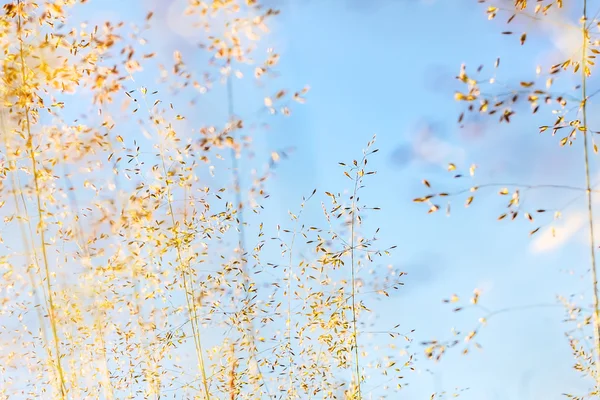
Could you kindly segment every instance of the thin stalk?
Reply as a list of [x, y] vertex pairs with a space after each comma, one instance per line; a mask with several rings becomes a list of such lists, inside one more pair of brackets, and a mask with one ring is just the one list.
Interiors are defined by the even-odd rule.
[[[56, 360], [56, 366], [59, 378], [61, 398], [66, 400], [66, 388], [63, 368], [61, 362], [61, 357], [56, 319], [56, 314], [50, 281], [51, 277], [45, 239], [44, 214], [42, 207], [37, 167], [37, 162], [33, 145], [33, 137], [31, 131], [30, 112], [30, 108], [27, 104], [25, 107], [26, 128], [28, 137], [27, 140], [27, 147], [29, 151], [35, 188], [39, 225], [41, 245], [44, 267], [46, 278], [46, 285], [48, 296], [49, 316], [54, 343]], [[23, 87], [27, 87], [22, 33], [21, 11], [17, 11], [17, 29], [19, 44], [19, 54], [21, 65], [21, 75]], [[22, 8], [22, 1], [18, 0], [18, 7]]]
[[[241, 178], [239, 172], [239, 165], [234, 147], [231, 147], [230, 158], [231, 156], [232, 170], [234, 181], [237, 208], [238, 229], [239, 229], [238, 242], [239, 252], [240, 250], [241, 267], [244, 278], [248, 285], [249, 278], [245, 262], [243, 262], [243, 253], [245, 249], [245, 228], [243, 208], [241, 189]], [[233, 86], [231, 76], [231, 71], [227, 78], [227, 89], [228, 111], [230, 123], [232, 123], [235, 117], [233, 102]]]
[[[181, 274], [183, 282], [187, 308], [192, 330], [198, 363], [200, 370], [206, 400], [210, 400], [210, 396], [208, 382], [204, 360], [200, 333], [198, 325], [198, 316], [193, 285], [193, 280], [190, 271], [190, 267], [188, 263], [184, 263], [182, 255], [182, 251], [171, 198], [171, 188], [169, 176], [165, 161], [163, 145], [161, 144], [160, 154], [161, 158], [161, 164], [165, 182], [168, 210], [173, 228], [177, 258], [177, 262], [182, 268]], [[142, 90], [143, 100], [148, 113], [152, 118], [153, 114], [148, 104], [146, 97], [145, 90]], [[151, 121], [159, 136], [161, 132], [155, 123]]]
[[[29, 215], [24, 197], [22, 194], [21, 183], [17, 184], [17, 180], [15, 178], [16, 162], [13, 161], [14, 169], [11, 175], [12, 186], [14, 189], [12, 193], [15, 204], [16, 211], [19, 216], [23, 215], [25, 218], [19, 218], [19, 225], [23, 243], [25, 247], [25, 254], [31, 254], [37, 270], [40, 270], [37, 253], [33, 244], [31, 251], [25, 229], [25, 224], [24, 220], [28, 220], [27, 224], [29, 228], [30, 235], [33, 239], [33, 235]], [[43, 340], [45, 344], [49, 343], [47, 332], [41, 307], [35, 307], [39, 322]], [[34, 275], [28, 265], [27, 271], [30, 282], [36, 303], [41, 305], [41, 300], [37, 290], [37, 283]], [[19, 199], [16, 193], [17, 186], [19, 188], [25, 212], [21, 212], [19, 204]], [[47, 303], [47, 296], [42, 286], [42, 293], [44, 298], [44, 302]], [[48, 348], [48, 352], [50, 359], [52, 355]], [[9, 163], [10, 161], [10, 152], [8, 152], [9, 156]]]
[[[103, 325], [106, 320], [106, 313], [101, 311], [100, 307], [94, 307], [93, 314], [97, 331], [101, 342], [101, 358], [104, 365], [104, 382], [101, 386], [103, 387], [104, 394], [107, 400], [111, 400], [115, 398], [114, 391], [110, 378], [110, 370], [107, 355], [107, 350]], [[83, 251], [85, 257], [89, 258], [91, 266], [91, 253], [88, 244], [83, 235], [83, 227], [78, 213], [79, 205], [76, 196], [70, 189], [72, 186], [66, 162], [63, 165], [63, 174], [66, 185], [66, 192], [72, 209], [75, 216], [75, 227], [74, 231], [78, 241], [80, 249]], [[98, 292], [94, 289], [94, 300], [98, 300]], [[94, 273], [93, 268], [89, 272]]]
[[[231, 146], [230, 151], [231, 165], [234, 183], [235, 198], [236, 206], [236, 216], [238, 223], [238, 244], [240, 267], [246, 288], [246, 298], [249, 298], [250, 279], [244, 257], [245, 247], [245, 228], [243, 204], [243, 200], [241, 190], [241, 177], [239, 171], [239, 164], [234, 146]], [[229, 121], [233, 123], [235, 117], [233, 101], [233, 85], [230, 72], [226, 80], [227, 88], [227, 97]], [[253, 331], [252, 321], [250, 321], [250, 327]]]
[[307, 201], [310, 200], [316, 191], [316, 189], [307, 199], [302, 202], [300, 210], [297, 216], [292, 214], [292, 215], [295, 220], [295, 225], [290, 245], [287, 249], [288, 253], [288, 282], [287, 287], [288, 299], [287, 322], [288, 355], [288, 378], [289, 382], [288, 393], [288, 398], [291, 398], [293, 392], [293, 377], [294, 367], [292, 348], [292, 332], [293, 334], [292, 325], [292, 302], [293, 298], [292, 295], [293, 289], [292, 285], [293, 273], [293, 251], [298, 231], [298, 227], [299, 221]]
[[[167, 200], [172, 224], [174, 231], [177, 254], [177, 258], [178, 264], [184, 268], [182, 275], [188, 310], [190, 315], [191, 323], [199, 366], [201, 371], [202, 383], [204, 388], [206, 400], [210, 400], [210, 396], [206, 372], [200, 335], [198, 324], [198, 320], [197, 307], [195, 303], [195, 296], [193, 290], [193, 281], [189, 269], [191, 267], [183, 262], [181, 247], [179, 240], [179, 236], [174, 215], [174, 212], [171, 201], [171, 193], [168, 174], [165, 163], [164, 156], [161, 150], [161, 157], [163, 173], [165, 177], [165, 182], [167, 190]], [[190, 281], [188, 284], [188, 277]]]
[[356, 303], [355, 299], [356, 295], [356, 281], [355, 277], [356, 273], [355, 256], [355, 242], [356, 200], [360, 175], [360, 169], [358, 169], [355, 176], [351, 212], [352, 212], [351, 219], [351, 246], [350, 250], [351, 262], [351, 298], [352, 316], [354, 357], [355, 359], [355, 369], [358, 399], [362, 399], [361, 390], [361, 380], [360, 371], [359, 354], [358, 341], [357, 320]]
[[[140, 329], [142, 319], [140, 315], [141, 304], [140, 300], [140, 294], [138, 274], [138, 268], [132, 268], [132, 280], [133, 284], [131, 297], [132, 297], [131, 303], [135, 305], [136, 309], [136, 313], [138, 320], [138, 324], [136, 324], [136, 328], [137, 332], [140, 337], [140, 343], [146, 338], [145, 332]], [[120, 211], [120, 218], [124, 218], [125, 206], [117, 195], [117, 202], [120, 204], [118, 208]], [[115, 183], [116, 193], [121, 193], [121, 186], [118, 174], [115, 174], [114, 185]], [[130, 223], [125, 223], [126, 237], [131, 238], [132, 236]], [[143, 342], [142, 347], [143, 351], [148, 360], [151, 360], [147, 347], [147, 343]], [[160, 382], [155, 389], [155, 398], [160, 398]], [[109, 143], [111, 153], [115, 150], [111, 143]], [[134, 381], [133, 372], [129, 379], [133, 382]], [[138, 163], [138, 167], [140, 167], [139, 161], [136, 156]], [[130, 396], [133, 396], [131, 389], [130, 391]], [[144, 179], [141, 180], [146, 183]], [[153, 259], [154, 262], [157, 262]]]
[[[145, 357], [146, 357], [148, 366], [145, 372], [147, 376], [152, 374], [151, 368], [152, 364], [155, 364], [148, 349], [147, 336], [146, 330], [142, 326], [144, 320], [142, 314], [142, 306], [140, 284], [141, 278], [140, 280], [139, 268], [134, 265], [132, 269], [132, 280], [133, 284], [132, 303], [134, 305], [137, 321], [136, 328], [135, 328], [140, 338], [141, 347]], [[160, 383], [150, 378], [146, 378], [148, 386], [153, 392], [155, 400], [160, 399]]]
[[237, 360], [235, 356], [235, 347], [233, 343], [231, 346], [231, 357], [232, 361], [230, 374], [229, 381], [229, 400], [235, 400], [236, 396], [236, 376]]
[[[193, 291], [193, 281], [188, 284], [188, 278], [191, 278], [188, 265], [183, 262], [181, 247], [179, 241], [179, 235], [176, 229], [176, 224], [173, 207], [171, 201], [171, 193], [168, 174], [165, 163], [164, 156], [161, 150], [161, 157], [163, 173], [165, 177], [165, 183], [167, 190], [167, 200], [175, 237], [175, 244], [177, 252], [177, 263], [183, 267], [182, 275], [188, 310], [190, 315], [191, 323], [199, 366], [201, 370], [202, 381], [205, 392], [206, 399], [210, 400], [210, 397], [207, 378], [203, 356], [203, 352], [198, 324], [198, 316]], [[191, 286], [191, 290], [187, 288]]]
[[287, 292], [288, 296], [287, 325], [288, 347], [288, 378], [289, 380], [288, 395], [290, 399], [293, 392], [293, 374], [294, 368], [292, 348], [292, 299], [293, 301], [292, 292], [293, 266], [293, 251], [296, 235], [296, 228], [293, 235], [289, 250], [288, 277]]
[[[297, 233], [299, 216], [296, 218], [294, 231], [290, 245], [288, 249], [289, 254], [288, 259], [288, 279], [287, 290], [288, 298], [287, 321], [288, 357], [288, 377], [289, 381], [288, 394], [290, 399], [294, 391], [293, 390], [293, 375], [294, 367], [292, 348], [292, 299], [293, 301], [292, 292], [293, 266], [293, 250]], [[302, 208], [300, 212], [302, 212]]]
[[[238, 245], [240, 257], [240, 266], [246, 288], [246, 296], [245, 303], [250, 298], [250, 294], [251, 282], [244, 256], [246, 247], [245, 242], [245, 228], [243, 204], [243, 200], [241, 192], [241, 177], [239, 171], [239, 165], [234, 147], [231, 147], [230, 155], [236, 200], [238, 228]], [[263, 384], [261, 390], [263, 386], [269, 399], [272, 397], [267, 384], [262, 374], [259, 362], [256, 358], [256, 353], [254, 333], [254, 325], [252, 317], [247, 319], [247, 330], [249, 330], [252, 345], [250, 351], [250, 356], [254, 361]], [[226, 82], [227, 86], [227, 91], [228, 113], [230, 122], [232, 124], [235, 116], [234, 107], [233, 84], [231, 76], [231, 68]], [[243, 308], [249, 307], [246, 303]]]
[[591, 273], [593, 288], [593, 326], [595, 346], [594, 345], [596, 385], [598, 389], [600, 385], [600, 311], [598, 287], [597, 268], [595, 250], [595, 234], [594, 232], [591, 181], [589, 163], [588, 135], [587, 118], [587, 90], [586, 86], [588, 69], [586, 65], [587, 59], [588, 41], [587, 18], [587, 0], [583, 0], [582, 35], [582, 55], [581, 59], [582, 101], [581, 105], [582, 109], [582, 120], [585, 130], [583, 131], [584, 139], [584, 149], [585, 169], [589, 231], [590, 261]]
[[[24, 225], [26, 220], [29, 233], [33, 241], [34, 237], [26, 201], [23, 192], [21, 183], [17, 171], [17, 163], [10, 150], [10, 145], [8, 139], [8, 135], [4, 135], [5, 141], [6, 152], [9, 163], [9, 169], [11, 172], [12, 196], [15, 203], [15, 207], [18, 216], [22, 216], [25, 218], [19, 218], [19, 226], [23, 243], [25, 247], [25, 255], [31, 255], [38, 272], [40, 268], [37, 253], [33, 244], [30, 248], [28, 239]], [[37, 284], [34, 275], [28, 266], [27, 271], [33, 293], [36, 303], [41, 305], [41, 300], [37, 288]], [[48, 343], [47, 334], [41, 307], [35, 307], [44, 343]], [[0, 113], [0, 125], [5, 132], [7, 129], [4, 120], [4, 115]], [[47, 296], [42, 285], [42, 294], [44, 299], [44, 303], [47, 303]], [[21, 212], [19, 198], [20, 198], [23, 205], [24, 212]], [[19, 196], [17, 196], [16, 188], [19, 188]]]

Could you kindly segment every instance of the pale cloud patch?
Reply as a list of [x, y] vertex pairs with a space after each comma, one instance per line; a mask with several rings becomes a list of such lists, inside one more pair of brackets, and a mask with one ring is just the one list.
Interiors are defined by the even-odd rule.
[[[197, 15], [186, 15], [186, 10], [190, 5], [187, 0], [172, 0], [168, 1], [158, 0], [149, 0], [149, 9], [151, 9], [156, 13], [154, 19], [160, 21], [161, 29], [166, 31], [154, 38], [167, 43], [174, 40], [183, 41], [187, 44], [194, 46], [200, 42], [207, 41], [210, 35], [222, 36], [225, 27], [226, 19], [222, 12], [215, 16], [201, 18]], [[176, 39], [166, 33], [177, 35]]]
[[556, 12], [550, 13], [544, 18], [547, 23], [542, 24], [542, 30], [550, 34], [555, 48], [555, 51], [548, 55], [551, 57], [558, 57], [566, 59], [572, 57], [574, 52], [581, 47], [581, 31], [577, 29], [577, 25], [575, 24], [566, 17], [566, 12]]
[[205, 40], [208, 34], [203, 34], [204, 31], [196, 26], [200, 21], [193, 17], [184, 15], [185, 10], [188, 5], [187, 1], [180, 0], [176, 0], [171, 2], [166, 12], [166, 22], [171, 31], [184, 38], [191, 44], [197, 44], [199, 37]]
[[[592, 193], [592, 200], [594, 215], [594, 231], [596, 235], [596, 242], [598, 242], [598, 237], [597, 233], [599, 232], [600, 226], [600, 220], [598, 219], [599, 215], [600, 201], [600, 195], [597, 193]], [[588, 225], [586, 221], [586, 227], [585, 234], [580, 236], [580, 242], [586, 245], [589, 245], [589, 236]], [[600, 181], [600, 172], [595, 176], [597, 177], [592, 177], [592, 185]], [[598, 190], [598, 186], [593, 189]], [[585, 216], [587, 222], [587, 212]]]
[[464, 163], [466, 156], [466, 152], [463, 148], [448, 141], [435, 133], [435, 129], [430, 125], [418, 129], [417, 133], [408, 138], [409, 142], [401, 145], [392, 153], [391, 157], [393, 162], [400, 167], [405, 167], [416, 162], [430, 165], [445, 166], [450, 162], [455, 163]]
[[[557, 223], [553, 224], [555, 231], [555, 237], [553, 236], [551, 227], [537, 233], [535, 239], [531, 244], [530, 248], [534, 253], [538, 253], [550, 251], [557, 249], [571, 239], [575, 239], [579, 243], [589, 245], [588, 224], [588, 214], [583, 207], [588, 207], [583, 203], [586, 199], [582, 196], [579, 210], [569, 212], [565, 211], [565, 216], [561, 223]], [[600, 195], [596, 194], [593, 197], [593, 205], [595, 214], [594, 228], [595, 232], [600, 232], [600, 222], [598, 219], [600, 204]], [[597, 173], [592, 179], [592, 184], [600, 182], [600, 173]]]
[[530, 250], [535, 253], [541, 253], [555, 250], [562, 246], [579, 233], [585, 224], [587, 217], [583, 212], [575, 212], [570, 214], [559, 224], [554, 225], [554, 233], [552, 228], [548, 228], [538, 233], [537, 235], [530, 245]]
[[[522, 16], [517, 13], [517, 17], [512, 24], [517, 26], [530, 34], [537, 33], [540, 37], [544, 37], [549, 39], [551, 47], [541, 47], [540, 58], [539, 63], [544, 66], [564, 61], [573, 57], [579, 50], [581, 46], [581, 30], [577, 19], [572, 17], [580, 13], [573, 13], [569, 4], [565, 4], [563, 8], [559, 8], [555, 6], [550, 8], [546, 15], [539, 14], [539, 19], [532, 19]], [[500, 0], [498, 6], [509, 10], [514, 9], [514, 0]], [[532, 13], [537, 2], [532, 2], [526, 12]], [[503, 12], [502, 17], [511, 15]]]
[[487, 279], [478, 282], [476, 288], [481, 294], [483, 294], [487, 295], [493, 291], [495, 286], [493, 280]]
[[413, 153], [416, 159], [429, 164], [440, 165], [444, 165], [449, 162], [460, 163], [464, 162], [467, 153], [460, 147], [452, 144], [434, 135], [431, 129], [427, 128], [420, 131], [414, 139], [412, 146]]
[[[581, 48], [581, 31], [577, 20], [572, 18], [572, 13], [568, 5], [560, 9], [552, 6], [548, 13], [535, 22], [535, 26], [540, 34], [549, 38], [553, 47], [542, 52], [542, 65], [552, 64], [570, 59]], [[522, 19], [524, 23], [531, 23], [531, 20]]]

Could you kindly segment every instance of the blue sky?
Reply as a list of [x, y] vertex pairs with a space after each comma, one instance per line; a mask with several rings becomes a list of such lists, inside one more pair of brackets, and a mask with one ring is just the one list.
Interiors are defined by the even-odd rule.
[[[552, 42], [532, 35], [525, 47], [518, 46], [518, 39], [500, 35], [501, 23], [486, 21], [485, 8], [474, 1], [446, 2], [388, 1], [364, 8], [347, 6], [335, 1], [304, 4], [288, 2], [282, 15], [278, 40], [283, 42], [282, 81], [312, 85], [308, 104], [296, 110], [294, 117], [279, 124], [274, 144], [292, 143], [298, 148], [291, 160], [279, 169], [274, 198], [288, 204], [314, 186], [324, 188], [340, 179], [334, 162], [351, 159], [374, 132], [382, 155], [371, 160], [379, 172], [370, 182], [367, 192], [384, 210], [369, 222], [381, 227], [384, 241], [399, 245], [393, 261], [409, 272], [404, 294], [397, 295], [381, 313], [398, 314], [403, 326], [415, 328], [417, 340], [449, 337], [451, 326], [464, 331], [473, 327], [480, 314], [454, 314], [440, 301], [454, 293], [467, 297], [475, 287], [483, 289], [482, 301], [490, 310], [521, 305], [555, 303], [555, 295], [587, 291], [586, 281], [578, 276], [586, 271], [587, 254], [585, 245], [575, 240], [556, 250], [539, 254], [531, 251], [526, 221], [503, 225], [494, 221], [502, 209], [492, 193], [477, 198], [469, 211], [462, 210], [463, 197], [455, 202], [453, 216], [426, 215], [425, 208], [411, 203], [411, 199], [427, 192], [420, 182], [423, 177], [444, 188], [453, 186], [443, 163], [454, 161], [451, 157], [434, 166], [419, 158], [399, 163], [393, 156], [396, 150], [411, 146], [428, 124], [434, 124], [432, 134], [464, 155], [463, 167], [478, 163], [477, 183], [503, 182], [584, 184], [579, 148], [559, 149], [556, 139], [537, 135], [538, 118], [523, 117], [505, 127], [483, 120], [483, 137], [465, 138], [455, 123], [461, 106], [453, 102], [454, 80], [462, 62], [473, 69], [482, 63], [489, 72], [497, 56], [502, 58], [501, 78], [513, 85], [534, 75], [536, 65], [555, 49]], [[430, 392], [469, 386], [462, 399], [559, 399], [562, 393], [584, 388], [586, 383], [571, 373], [572, 360], [561, 322], [563, 309], [541, 308], [498, 315], [481, 333], [480, 341], [485, 350], [463, 357], [458, 349], [437, 365], [420, 363], [419, 368], [429, 368], [436, 377], [422, 370], [406, 391], [406, 398], [426, 398]], [[572, 193], [543, 192], [530, 200], [544, 209], [566, 200]], [[563, 271], [570, 269], [578, 271], [573, 277]], [[548, 112], [545, 120], [554, 121]]]
[[[404, 288], [376, 311], [414, 330], [415, 349], [420, 352], [418, 341], [449, 338], [452, 326], [466, 332], [476, 325], [481, 312], [454, 313], [441, 301], [455, 293], [466, 299], [476, 287], [482, 290], [482, 304], [492, 310], [536, 304], [556, 304], [555, 295], [590, 294], [585, 276], [588, 251], [577, 233], [585, 229], [571, 220], [575, 232], [560, 246], [548, 246], [547, 250], [535, 251], [528, 233], [534, 227], [522, 218], [513, 223], [494, 221], [503, 210], [493, 191], [477, 197], [468, 211], [463, 208], [464, 197], [455, 200], [452, 216], [428, 215], [424, 206], [412, 203], [412, 199], [427, 193], [421, 178], [444, 190], [473, 185], [453, 182], [445, 167], [451, 161], [467, 169], [472, 162], [479, 166], [474, 183], [517, 182], [528, 184], [554, 183], [584, 186], [581, 143], [570, 148], [558, 148], [558, 138], [538, 135], [537, 126], [554, 121], [549, 111], [533, 118], [526, 113], [507, 126], [484, 118], [470, 123], [470, 131], [460, 130], [456, 121], [462, 106], [454, 102], [455, 80], [462, 62], [472, 69], [483, 63], [488, 74], [498, 56], [502, 61], [498, 79], [514, 85], [535, 75], [535, 65], [557, 57], [557, 40], [563, 33], [544, 31], [527, 22], [515, 21], [517, 31], [527, 28], [534, 32], [524, 47], [518, 45], [518, 36], [503, 36], [500, 22], [486, 20], [485, 8], [474, 0], [378, 1], [364, 5], [360, 2], [285, 0], [267, 42], [281, 54], [280, 76], [273, 85], [296, 90], [310, 84], [306, 105], [296, 105], [290, 118], [257, 115], [261, 100], [272, 87], [262, 89], [241, 81], [234, 84], [236, 113], [247, 118], [267, 121], [271, 128], [255, 137], [256, 160], [267, 160], [271, 150], [295, 148], [278, 167], [268, 186], [271, 196], [262, 220], [269, 226], [288, 222], [287, 212], [297, 210], [303, 196], [317, 190], [341, 191], [347, 182], [337, 164], [355, 159], [375, 133], [380, 152], [369, 161], [378, 172], [369, 182], [364, 195], [366, 201], [383, 209], [369, 218], [368, 225], [380, 227], [383, 245], [398, 245], [390, 262], [408, 272]], [[484, 349], [463, 357], [456, 348], [438, 364], [421, 359], [414, 374], [407, 376], [406, 399], [428, 399], [432, 392], [469, 387], [460, 398], [497, 400], [558, 399], [564, 392], [584, 390], [589, 383], [574, 375], [561, 307], [540, 307], [498, 315], [483, 329], [479, 340]], [[83, 19], [142, 19], [147, 9], [168, 8], [162, 0], [121, 2], [104, 0], [93, 5], [94, 15], [78, 15]], [[190, 43], [174, 30], [167, 12], [157, 12], [156, 19], [162, 33], [149, 39], [158, 41], [168, 58], [172, 48], [192, 50]], [[198, 110], [198, 118], [217, 124], [226, 120], [225, 91], [217, 88]], [[535, 208], [551, 208], [567, 202], [575, 194], [548, 190], [531, 192], [527, 200]], [[305, 218], [316, 221], [321, 212], [319, 206], [310, 208]], [[582, 198], [569, 209], [573, 214], [583, 210]], [[139, 83], [152, 87], [152, 77], [142, 74]], [[189, 64], [201, 66], [204, 60], [201, 55]]]

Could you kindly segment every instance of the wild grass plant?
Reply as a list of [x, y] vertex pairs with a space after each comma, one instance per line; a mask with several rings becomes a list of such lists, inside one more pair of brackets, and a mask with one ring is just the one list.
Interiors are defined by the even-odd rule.
[[[372, 170], [366, 163], [377, 150], [372, 139], [360, 159], [341, 165], [340, 179], [349, 191], [315, 191], [301, 202], [300, 210], [276, 226], [265, 226], [261, 220], [269, 208], [269, 179], [284, 153], [272, 150], [269, 161], [252, 159], [252, 138], [247, 125], [257, 122], [236, 113], [235, 103], [252, 102], [270, 118], [289, 117], [295, 104], [304, 102], [309, 87], [292, 90], [277, 88], [267, 97], [236, 99], [236, 84], [247, 79], [275, 88], [279, 54], [262, 42], [268, 41], [269, 23], [279, 12], [253, 1], [190, 1], [182, 16], [203, 38], [194, 53], [174, 49], [170, 55], [152, 45], [154, 13], [148, 9], [141, 23], [110, 21], [91, 25], [73, 16], [85, 14], [89, 2], [72, 0], [19, 1], [5, 3], [1, 20], [2, 66], [2, 134], [0, 192], [3, 222], [1, 259], [0, 398], [156, 398], [242, 399], [247, 398], [370, 398], [376, 395], [392, 396], [405, 383], [404, 372], [413, 368], [409, 332], [400, 332], [398, 326], [382, 332], [368, 331], [377, 315], [369, 305], [374, 298], [400, 288], [403, 274], [384, 260], [390, 249], [377, 249], [377, 232], [367, 232], [362, 223], [366, 214], [379, 211], [364, 204], [359, 197]], [[207, 124], [198, 117], [198, 103], [221, 92], [227, 114], [219, 123]], [[322, 210], [321, 226], [305, 226], [300, 215], [307, 206]], [[195, 63], [199, 53], [207, 63]]]

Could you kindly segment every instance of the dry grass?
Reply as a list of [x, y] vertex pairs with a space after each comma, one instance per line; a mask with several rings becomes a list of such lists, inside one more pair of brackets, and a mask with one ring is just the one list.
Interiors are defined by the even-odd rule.
[[[2, 71], [2, 134], [0, 192], [3, 219], [0, 295], [3, 328], [0, 332], [0, 398], [230, 398], [363, 398], [392, 393], [402, 386], [404, 369], [412, 369], [412, 359], [405, 348], [411, 339], [392, 330], [383, 338], [362, 334], [369, 301], [399, 287], [402, 274], [390, 267], [374, 278], [364, 272], [365, 267], [388, 253], [374, 249], [376, 237], [366, 238], [360, 217], [371, 210], [359, 202], [358, 193], [369, 174], [366, 158], [374, 152], [371, 141], [360, 162], [353, 161], [339, 177], [355, 189], [349, 195], [315, 192], [301, 204], [323, 209], [323, 227], [304, 226], [297, 215], [290, 214], [293, 230], [264, 226], [261, 221], [271, 171], [252, 175], [234, 161], [249, 155], [249, 143], [242, 134], [245, 121], [232, 113], [222, 126], [205, 126], [195, 116], [195, 98], [209, 95], [231, 76], [249, 75], [260, 81], [273, 79], [279, 56], [270, 50], [263, 61], [255, 43], [262, 40], [270, 20], [279, 14], [252, 1], [191, 2], [183, 17], [196, 21], [199, 29], [213, 33], [203, 50], [212, 56], [202, 72], [186, 64], [195, 54], [157, 54], [144, 36], [153, 29], [151, 12], [142, 27], [110, 20], [101, 26], [74, 25], [70, 19], [74, 8], [86, 6], [84, 1], [54, 0], [37, 5], [26, 0], [5, 4], [0, 26], [0, 41], [5, 54]], [[303, 103], [307, 88], [296, 91], [278, 90], [258, 104], [274, 115], [289, 115], [295, 103]], [[185, 122], [202, 126], [191, 136]], [[272, 153], [270, 166], [281, 162], [279, 153]], [[172, 66], [159, 65], [155, 61], [172, 60]], [[142, 86], [149, 75], [155, 80]]]

